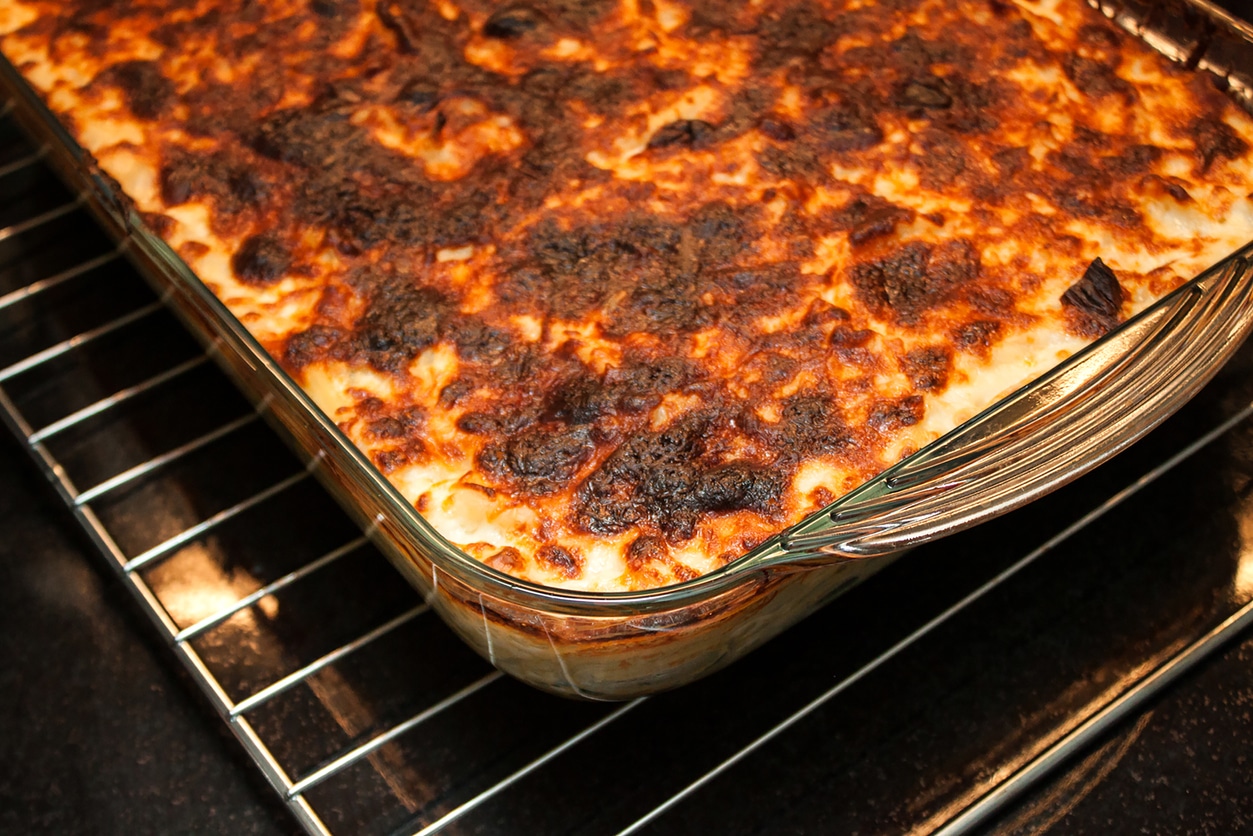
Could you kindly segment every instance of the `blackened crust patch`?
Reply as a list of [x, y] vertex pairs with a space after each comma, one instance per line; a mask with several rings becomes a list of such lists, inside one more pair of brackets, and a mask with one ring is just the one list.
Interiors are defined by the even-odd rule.
[[979, 275], [981, 259], [969, 241], [953, 240], [936, 247], [917, 241], [904, 244], [884, 258], [855, 265], [850, 276], [860, 300], [877, 315], [891, 317], [903, 325], [917, 325], [927, 311], [940, 305]]
[[119, 86], [126, 95], [127, 104], [135, 115], [144, 119], [155, 119], [162, 115], [175, 99], [175, 89], [173, 83], [164, 76], [156, 63], [149, 61], [129, 61], [111, 66], [105, 76]]
[[271, 234], [261, 233], [247, 238], [232, 258], [232, 267], [237, 278], [247, 284], [263, 286], [273, 283], [284, 277], [292, 263], [291, 255], [284, 240]]
[[670, 540], [681, 541], [691, 538], [702, 514], [750, 509], [766, 514], [782, 493], [783, 485], [779, 470], [746, 461], [718, 462], [707, 458], [706, 438], [716, 434], [710, 417], [697, 415], [682, 420], [663, 430], [635, 435], [624, 442], [578, 487], [577, 516], [582, 529], [594, 534], [615, 534], [634, 527], [658, 531]]
[[1100, 336], [1118, 325], [1125, 292], [1111, 269], [1098, 257], [1092, 261], [1081, 278], [1065, 291], [1061, 298], [1061, 303], [1074, 313], [1074, 327], [1084, 336]]

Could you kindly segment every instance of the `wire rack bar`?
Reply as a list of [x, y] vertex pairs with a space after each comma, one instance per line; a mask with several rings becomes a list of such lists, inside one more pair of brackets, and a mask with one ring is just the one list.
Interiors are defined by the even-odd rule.
[[0, 297], [0, 311], [14, 304], [118, 259], [121, 254], [116, 250], [93, 258], [62, 271], [50, 277], [40, 280], [4, 295]]
[[95, 340], [117, 331], [133, 323], [162, 309], [162, 302], [155, 301], [114, 319], [100, 326], [81, 333], [54, 345], [0, 370], [0, 384], [18, 375], [31, 370], [46, 362], [52, 360]]
[[346, 644], [342, 645], [237, 703], [231, 710], [231, 716], [239, 716], [248, 712], [298, 684], [330, 665], [357, 651], [428, 611], [429, 607], [424, 603], [406, 611]]
[[472, 810], [582, 742], [645, 702], [648, 697], [639, 697], [619, 707], [607, 715], [525, 765], [508, 776], [460, 805], [416, 832], [413, 836], [428, 836], [443, 829]]
[[208, 360], [207, 355], [200, 355], [153, 376], [139, 383], [121, 390], [106, 398], [100, 400], [46, 425], [29, 436], [28, 443], [39, 443], [46, 439], [154, 389], [204, 365]]
[[267, 596], [272, 595], [326, 566], [366, 545], [369, 541], [364, 537], [359, 537], [262, 587], [225, 608], [178, 632], [173, 639], [178, 642], [186, 642], [224, 622], [237, 613], [253, 605]]
[[[42, 441], [69, 425], [65, 418], [36, 432], [0, 384], [0, 418], [26, 443], [26, 447], [89, 540], [110, 563], [157, 630], [169, 640], [172, 650], [226, 722], [237, 740], [306, 832], [320, 836], [330, 836], [330, 831], [303, 796], [288, 797], [292, 782], [271, 751], [245, 717], [230, 717], [233, 702], [219, 681], [188, 641], [180, 640], [177, 626], [153, 591], [139, 574], [121, 571], [126, 561], [122, 550], [87, 503], [105, 492], [94, 488], [89, 494], [80, 493], [66, 472]], [[0, 298], [1, 309], [118, 258], [120, 248]], [[129, 478], [137, 478], [260, 417], [254, 413], [231, 423], [190, 444], [131, 470]], [[155, 386], [199, 361], [191, 361], [75, 413], [78, 422], [140, 393], [136, 390]], [[77, 202], [0, 231], [0, 240], [54, 219], [78, 206]], [[107, 325], [116, 329], [161, 307], [158, 303]], [[72, 345], [63, 346], [65, 352], [101, 334], [85, 333]], [[0, 377], [0, 382], [38, 364], [29, 363]], [[12, 109], [11, 101], [0, 107], [0, 119]], [[116, 477], [108, 487], [116, 487], [124, 482]], [[291, 575], [308, 574], [308, 567]]]
[[40, 162], [47, 152], [47, 146], [44, 145], [34, 152], [13, 161], [0, 167], [0, 177], [4, 177], [32, 166]]
[[255, 413], [249, 413], [198, 437], [165, 453], [148, 460], [77, 494], [72, 501], [77, 505], [85, 505], [118, 488], [172, 463], [226, 436], [235, 431], [256, 421], [260, 417]]
[[503, 677], [502, 672], [494, 670], [437, 703], [353, 749], [294, 783], [287, 793], [288, 799], [302, 794], [312, 787], [350, 766], [393, 740], [432, 718]]
[[1026, 555], [934, 617], [755, 739], [619, 832], [616, 836], [627, 836], [638, 832], [702, 788], [895, 657], [938, 628], [1081, 530], [1126, 500], [1235, 426], [1253, 415], [1253, 404], [1249, 404], [1232, 416], [1087, 513]]
[[123, 571], [129, 574], [147, 566], [171, 554], [184, 545], [197, 539], [219, 525], [260, 504], [309, 477], [308, 472], [300, 472], [292, 475], [219, 512], [171, 537], [128, 561], [123, 567]]
[[[273, 754], [245, 718], [228, 716], [233, 703], [220, 683], [190, 644], [176, 641], [177, 627], [160, 601], [140, 575], [122, 573], [123, 552], [89, 506], [74, 503], [76, 492], [73, 484], [61, 467], [41, 443], [37, 442], [26, 446], [78, 524], [101, 554], [110, 558], [117, 574], [160, 633], [168, 638], [176, 655], [224, 719], [240, 744], [304, 829], [318, 836], [331, 836], [330, 832], [304, 797], [288, 797], [292, 783]], [[30, 425], [0, 385], [0, 413], [15, 432], [28, 439], [32, 433]]]
[[933, 832], [933, 836], [954, 836], [968, 832], [982, 823], [1062, 764], [1073, 755], [1093, 743], [1109, 730], [1141, 709], [1151, 699], [1167, 688], [1188, 671], [1253, 625], [1253, 602], [1249, 602], [1202, 637], [1188, 646], [1094, 714], [955, 818]]
[[0, 230], [0, 242], [25, 233], [68, 214], [80, 208], [85, 203], [85, 198], [81, 195], [73, 200], [53, 208], [26, 220], [11, 225]]

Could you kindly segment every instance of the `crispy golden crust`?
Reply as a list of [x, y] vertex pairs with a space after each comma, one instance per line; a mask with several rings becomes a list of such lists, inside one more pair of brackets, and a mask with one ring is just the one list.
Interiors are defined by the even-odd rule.
[[179, 252], [442, 532], [496, 568], [538, 581], [591, 588], [639, 588], [695, 577], [825, 504], [1128, 316], [1249, 238], [1249, 121], [1203, 76], [1172, 67], [1078, 2], [1008, 4], [997, 0], [725, 3], [721, 0], [535, 0], [529, 3], [309, 1], [0, 1], [0, 45]]

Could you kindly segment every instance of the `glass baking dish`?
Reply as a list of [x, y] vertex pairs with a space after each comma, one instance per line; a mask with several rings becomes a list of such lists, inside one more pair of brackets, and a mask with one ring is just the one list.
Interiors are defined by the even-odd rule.
[[[585, 593], [544, 587], [512, 578], [475, 560], [440, 536], [321, 411], [165, 243], [147, 229], [111, 178], [99, 171], [7, 61], [1, 61], [0, 83], [14, 99], [19, 119], [43, 142], [50, 161], [79, 193], [170, 305], [264, 415], [288, 439], [310, 468], [456, 633], [498, 668], [540, 689], [583, 699], [618, 700], [669, 689], [704, 676], [740, 657], [911, 548], [1019, 506], [1085, 473], [1147, 433], [1201, 389], [1253, 328], [1253, 244], [1245, 247], [1064, 363], [818, 513], [714, 572], [678, 585], [632, 593]], [[1166, 55], [1227, 79], [1231, 93], [1247, 110], [1253, 98], [1243, 67], [1253, 67], [1253, 31], [1201, 0], [1179, 0], [1152, 6], [1102, 6], [1101, 10]]]

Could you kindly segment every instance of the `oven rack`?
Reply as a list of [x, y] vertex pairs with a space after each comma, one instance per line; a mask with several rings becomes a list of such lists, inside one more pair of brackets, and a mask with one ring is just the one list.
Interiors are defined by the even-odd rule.
[[[87, 217], [84, 198], [64, 192], [10, 118], [11, 102], [0, 113], [0, 411], [88, 538], [120, 578], [283, 802], [309, 833], [500, 832], [508, 821], [528, 830], [629, 833], [689, 829], [692, 821], [718, 821], [717, 789], [776, 763], [789, 736], [830, 732], [832, 706], [865, 689], [836, 712], [852, 715], [915, 675], [918, 652], [950, 630], [980, 632], [988, 605], [1041, 563], [1053, 562], [1123, 508], [1253, 422], [1253, 394], [1222, 378], [1210, 387], [1228, 401], [1197, 428], [1162, 430], [1138, 448], [1142, 459], [1064, 493], [1056, 507], [1077, 509], [1068, 522], [1050, 527], [1025, 513], [915, 553], [913, 566], [967, 556], [1009, 530], [1028, 535], [959, 577], [937, 579], [938, 593], [902, 597], [889, 587], [905, 576], [893, 568], [851, 596], [869, 596], [853, 610], [896, 606], [864, 648], [843, 648], [823, 659], [824, 629], [849, 627], [829, 609], [718, 676], [675, 694], [612, 705], [571, 704], [519, 687], [461, 647], [337, 509], [193, 342]], [[1253, 622], [1253, 589], [1236, 588], [1119, 660], [1108, 682], [1048, 704], [1053, 716], [988, 751], [965, 756], [965, 782], [910, 813], [914, 832], [960, 833], [987, 822], [1070, 756], [1107, 734], [1177, 678]], [[625, 747], [652, 735], [648, 757], [672, 762], [597, 808], [562, 817], [533, 808], [548, 785], [601, 790], [605, 781], [578, 781], [581, 765], [622, 758]], [[684, 714], [734, 692], [747, 695], [694, 721]], [[892, 748], [900, 730], [863, 744], [869, 757]], [[1236, 574], [1253, 572], [1248, 556], [1236, 555]], [[466, 740], [484, 726], [491, 740]]]

